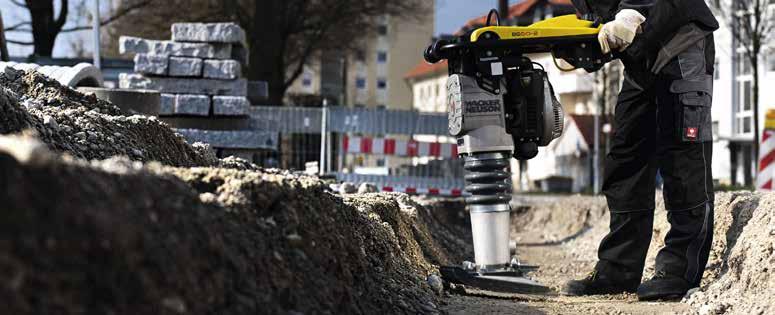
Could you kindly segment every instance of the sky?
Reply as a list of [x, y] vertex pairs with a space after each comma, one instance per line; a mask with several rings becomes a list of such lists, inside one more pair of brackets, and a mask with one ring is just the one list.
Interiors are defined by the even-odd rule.
[[[436, 0], [435, 34], [450, 34], [455, 32], [470, 19], [487, 14], [490, 9], [497, 7], [497, 0]], [[91, 51], [91, 38], [89, 30], [75, 33], [61, 34], [55, 46], [54, 55], [58, 57], [73, 56], [74, 52], [71, 43], [76, 41], [82, 43], [87, 51]], [[22, 21], [28, 20], [29, 13], [24, 9], [16, 6], [9, 0], [0, 0], [0, 11], [2, 11], [4, 22], [6, 26]], [[14, 56], [26, 56], [32, 52], [31, 46], [9, 45], [9, 52]], [[29, 34], [8, 34], [7, 37], [19, 40], [29, 40]], [[67, 26], [78, 24], [89, 23], [84, 20], [74, 22], [71, 18]], [[107, 5], [101, 7], [101, 11], [107, 11]], [[518, 1], [511, 0], [511, 4]], [[59, 0], [54, 3], [58, 5]]]
[[[488, 13], [490, 9], [497, 8], [497, 0], [436, 0], [436, 8], [435, 35], [444, 34], [450, 34], [456, 31], [470, 19], [484, 15]], [[517, 1], [513, 0], [509, 3], [516, 3]]]

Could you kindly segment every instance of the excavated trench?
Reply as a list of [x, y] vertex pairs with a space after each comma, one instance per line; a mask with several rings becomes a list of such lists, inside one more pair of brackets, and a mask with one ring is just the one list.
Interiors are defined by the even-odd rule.
[[[453, 313], [567, 314], [572, 313], [624, 314], [683, 313], [720, 314], [766, 314], [772, 312], [770, 297], [775, 293], [775, 277], [770, 276], [775, 265], [775, 195], [743, 192], [717, 193], [715, 237], [709, 265], [701, 290], [680, 302], [638, 303], [633, 295], [574, 298], [554, 296], [495, 295], [464, 288], [443, 291], [437, 276], [438, 266], [472, 259], [469, 221], [461, 200], [417, 199], [399, 193], [339, 195], [321, 180], [278, 170], [265, 170], [240, 159], [217, 159], [205, 144], [190, 145], [161, 122], [141, 116], [124, 116], [112, 105], [62, 86], [35, 73], [8, 70], [0, 75], [0, 209], [0, 288], [0, 301], [7, 313], [228, 314]], [[607, 212], [602, 198], [575, 196], [515, 197], [511, 228], [521, 260], [542, 266], [531, 277], [555, 289], [567, 279], [583, 276], [594, 265], [596, 244], [607, 230]], [[654, 241], [649, 254], [650, 265], [668, 227], [662, 210], [658, 210]]]

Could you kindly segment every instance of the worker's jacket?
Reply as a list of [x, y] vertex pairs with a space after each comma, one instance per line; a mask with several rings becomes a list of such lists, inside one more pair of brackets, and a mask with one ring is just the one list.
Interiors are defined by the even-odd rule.
[[[621, 57], [625, 64], [645, 64], [644, 72], [658, 73], [667, 63], [684, 50], [701, 39], [706, 37], [719, 28], [718, 22], [704, 0], [572, 0], [573, 4], [583, 17], [603, 23], [613, 20], [617, 12], [623, 9], [633, 9], [638, 11], [646, 17], [646, 21], [642, 26], [642, 32], [636, 36], [634, 41]], [[711, 36], [710, 48], [713, 48]], [[713, 67], [712, 61], [708, 67]]]

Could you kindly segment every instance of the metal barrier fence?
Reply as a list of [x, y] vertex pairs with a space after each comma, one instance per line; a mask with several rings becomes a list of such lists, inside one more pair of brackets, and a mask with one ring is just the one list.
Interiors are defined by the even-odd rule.
[[[436, 113], [423, 113], [411, 111], [353, 108], [335, 106], [327, 108], [328, 132], [345, 133], [420, 135], [435, 135], [444, 136], [448, 135], [448, 126], [446, 114]], [[288, 133], [321, 134], [323, 108], [255, 106], [250, 109], [251, 122], [250, 129]]]
[[[311, 162], [317, 162], [321, 171], [336, 176], [337, 180], [355, 183], [373, 183], [384, 191], [399, 191], [408, 193], [455, 196], [462, 194], [462, 162], [456, 158], [456, 144], [441, 142], [437, 136], [447, 136], [447, 119], [445, 114], [373, 109], [337, 107], [270, 107], [254, 106], [249, 110], [250, 122], [244, 130], [209, 131], [186, 129], [179, 130], [186, 138], [217, 144], [220, 156], [233, 155], [250, 160], [264, 167], [302, 170]], [[427, 140], [418, 141], [414, 135], [425, 135]]]

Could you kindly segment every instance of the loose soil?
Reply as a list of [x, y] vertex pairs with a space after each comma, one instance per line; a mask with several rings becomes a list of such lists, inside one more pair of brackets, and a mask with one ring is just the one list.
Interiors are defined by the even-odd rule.
[[[775, 291], [775, 218], [775, 194], [741, 192], [717, 193], [713, 250], [701, 289], [680, 302], [641, 303], [632, 295], [573, 297], [494, 294], [460, 287], [442, 291], [437, 266], [472, 260], [470, 223], [461, 199], [411, 198], [403, 194], [339, 194], [331, 191], [327, 182], [281, 170], [268, 170], [236, 158], [217, 159], [207, 145], [187, 143], [166, 125], [152, 118], [124, 115], [113, 105], [62, 86], [33, 72], [9, 70], [0, 74], [0, 278], [0, 305], [10, 314], [243, 314], [438, 313], [461, 314], [751, 314], [772, 314], [771, 297]], [[568, 279], [583, 277], [595, 264], [597, 244], [607, 231], [608, 215], [603, 198], [578, 196], [517, 196], [513, 202], [512, 235], [521, 262], [542, 266], [529, 277], [555, 289]], [[645, 278], [653, 274], [653, 259], [668, 228], [660, 196]]]

